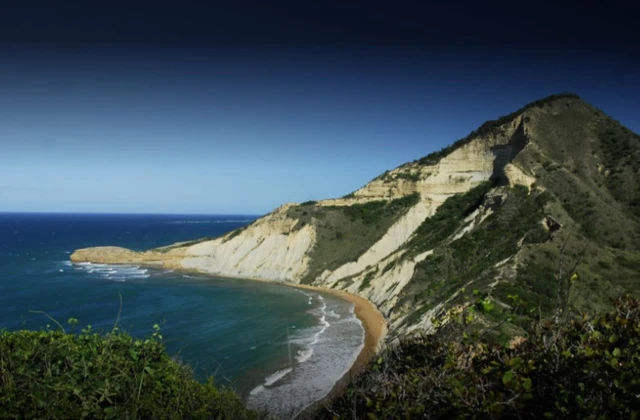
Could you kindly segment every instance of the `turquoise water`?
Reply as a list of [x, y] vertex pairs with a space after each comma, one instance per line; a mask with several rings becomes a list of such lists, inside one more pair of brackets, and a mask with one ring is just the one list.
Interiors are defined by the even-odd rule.
[[112, 245], [143, 249], [206, 236], [216, 236], [248, 223], [255, 218], [247, 216], [92, 215], [50, 214], [0, 214], [0, 328], [14, 330], [23, 328], [38, 329], [53, 324], [45, 316], [31, 311], [44, 311], [63, 324], [70, 316], [79, 319], [79, 329], [89, 324], [96, 330], [110, 331], [116, 319], [122, 295], [122, 312], [118, 325], [132, 335], [142, 337], [150, 334], [153, 324], [159, 324], [169, 353], [191, 365], [201, 380], [213, 374], [217, 382], [233, 386], [252, 406], [265, 408], [288, 417], [328, 392], [335, 381], [349, 368], [362, 346], [363, 332], [350, 304], [335, 297], [257, 281], [218, 279], [210, 276], [147, 268], [133, 265], [71, 264], [68, 259], [74, 249], [90, 246]]

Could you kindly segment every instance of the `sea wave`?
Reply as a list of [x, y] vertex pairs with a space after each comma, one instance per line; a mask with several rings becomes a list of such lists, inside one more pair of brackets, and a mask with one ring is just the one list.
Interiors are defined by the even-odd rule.
[[280, 370], [270, 375], [251, 391], [247, 397], [247, 402], [250, 407], [264, 410], [288, 418], [295, 417], [307, 406], [327, 395], [338, 380], [349, 370], [364, 347], [364, 331], [361, 323], [354, 314], [353, 304], [347, 304], [342, 300], [315, 294], [312, 298], [320, 304], [306, 312], [317, 317], [318, 323], [315, 327], [300, 328], [288, 339], [288, 344], [297, 346], [297, 352], [293, 364], [287, 369]]
[[339, 319], [342, 317], [334, 311], [332, 310], [327, 312], [327, 316], [334, 318]]
[[313, 348], [307, 348], [309, 349], [299, 350], [297, 353], [296, 359], [299, 363], [303, 363], [310, 359], [314, 352]]
[[99, 278], [122, 282], [132, 279], [145, 279], [150, 277], [148, 270], [137, 265], [123, 264], [105, 264], [87, 262], [73, 263], [73, 265], [76, 270], [86, 274], [95, 276]]
[[298, 289], [296, 289], [298, 292], [308, 297], [308, 304], [311, 305], [312, 305], [313, 299], [313, 295], [310, 294], [302, 290]]
[[293, 371], [293, 369], [291, 368], [287, 368], [279, 371], [269, 376], [265, 379], [264, 385], [268, 387], [274, 384], [287, 375]]

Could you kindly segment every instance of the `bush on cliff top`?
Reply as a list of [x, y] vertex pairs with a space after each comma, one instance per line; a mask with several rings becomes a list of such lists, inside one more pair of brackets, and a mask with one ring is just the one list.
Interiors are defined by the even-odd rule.
[[157, 326], [151, 338], [140, 340], [118, 331], [105, 335], [95, 333], [88, 327], [78, 335], [49, 330], [8, 332], [0, 330], [0, 418], [101, 418], [130, 419], [145, 418], [234, 419], [257, 418], [258, 414], [245, 408], [241, 399], [231, 391], [216, 388], [210, 378], [205, 385], [195, 380], [190, 368], [175, 361], [165, 352]]

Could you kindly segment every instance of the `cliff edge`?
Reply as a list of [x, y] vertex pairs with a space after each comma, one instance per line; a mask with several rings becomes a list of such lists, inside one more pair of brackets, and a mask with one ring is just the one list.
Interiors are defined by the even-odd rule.
[[640, 238], [640, 137], [572, 94], [552, 96], [530, 104], [509, 115], [483, 124], [478, 130], [441, 151], [390, 170], [345, 197], [314, 202], [286, 204], [248, 225], [217, 238], [197, 240], [141, 252], [115, 247], [99, 247], [76, 250], [71, 256], [73, 262], [136, 263], [199, 271], [225, 277], [251, 278], [326, 287], [355, 293], [373, 302], [388, 318], [395, 334], [418, 328], [429, 332], [433, 316], [454, 303], [469, 289], [480, 289], [506, 306], [513, 291], [547, 311], [557, 292], [558, 266], [574, 267], [582, 280], [571, 289], [576, 306], [597, 311], [607, 305], [608, 296], [638, 289], [639, 253], [633, 246]]

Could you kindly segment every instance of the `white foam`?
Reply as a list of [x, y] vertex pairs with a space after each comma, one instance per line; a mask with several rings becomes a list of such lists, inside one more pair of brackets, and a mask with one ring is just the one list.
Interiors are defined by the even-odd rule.
[[[297, 352], [296, 360], [300, 363], [304, 363], [310, 359], [314, 352], [314, 346], [320, 342], [321, 337], [329, 327], [331, 324], [326, 320], [327, 314], [327, 305], [324, 299], [321, 295], [317, 295], [318, 299], [322, 302], [322, 306], [309, 312], [314, 313], [318, 308], [319, 310], [318, 318], [320, 322], [319, 328], [315, 327], [316, 331], [311, 337], [297, 338], [289, 341], [292, 343], [301, 345], [305, 348]], [[338, 317], [340, 316], [331, 311]]]
[[262, 385], [258, 385], [258, 386], [254, 388], [254, 389], [250, 391], [250, 395], [252, 395], [253, 396], [258, 394], [265, 390], [264, 386]]
[[129, 279], [144, 279], [150, 277], [146, 268], [142, 268], [138, 265], [129, 265], [123, 264], [115, 265], [92, 263], [88, 262], [86, 263], [80, 263], [74, 264], [74, 268], [77, 270], [83, 271], [88, 274], [93, 274], [98, 276], [101, 278], [105, 278], [116, 281], [125, 281]]
[[310, 359], [310, 358], [313, 354], [314, 351], [313, 348], [309, 348], [304, 350], [299, 350], [297, 354], [296, 359], [299, 363], [303, 363]]
[[[317, 295], [313, 298], [320, 300], [321, 304], [307, 312], [314, 315], [319, 321], [315, 327], [299, 329], [292, 342], [299, 346], [292, 372], [285, 375], [285, 379], [278, 378], [278, 382], [268, 386], [265, 382], [253, 389], [247, 397], [249, 407], [265, 410], [283, 418], [295, 418], [304, 408], [326, 396], [338, 380], [349, 370], [364, 346], [364, 332], [362, 325], [353, 313], [351, 305], [345, 307], [343, 303]], [[338, 320], [329, 323], [326, 319], [334, 319], [333, 314], [341, 316]], [[267, 379], [274, 379], [276, 374], [285, 372], [280, 371]]]
[[332, 311], [327, 312], [327, 316], [338, 319], [342, 318], [340, 316], [340, 315], [335, 312], [336, 311], [330, 310]]
[[303, 291], [299, 289], [296, 289], [296, 290], [309, 298], [308, 303], [310, 305], [311, 305], [313, 300], [313, 296], [310, 294]]
[[266, 378], [264, 384], [266, 386], [271, 386], [291, 372], [292, 372], [292, 368], [288, 368], [278, 371], [271, 375]]

